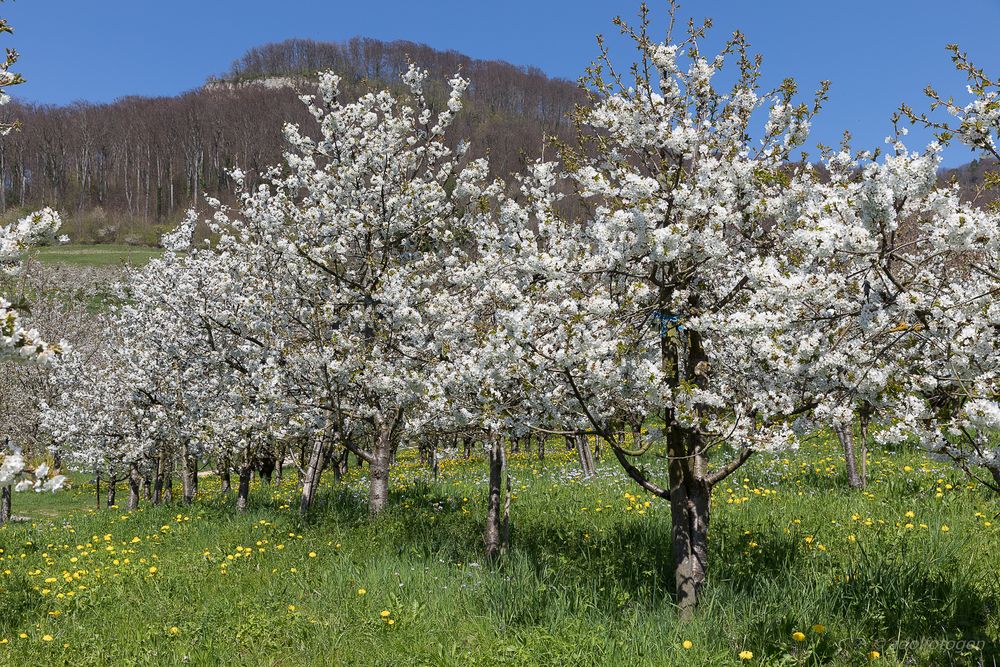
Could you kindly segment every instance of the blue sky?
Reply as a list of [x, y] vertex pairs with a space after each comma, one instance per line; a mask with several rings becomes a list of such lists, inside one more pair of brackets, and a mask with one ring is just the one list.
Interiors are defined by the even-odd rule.
[[[199, 86], [209, 74], [220, 73], [248, 47], [292, 37], [339, 41], [357, 35], [386, 39], [407, 39], [480, 57], [538, 66], [551, 75], [575, 79], [596, 53], [594, 35], [607, 33], [623, 62], [631, 56], [609, 21], [614, 15], [635, 16], [637, 0], [508, 0], [501, 2], [438, 0], [411, 1], [194, 0], [7, 0], [0, 10], [15, 28], [15, 36], [3, 38], [2, 46], [14, 46], [23, 54], [19, 69], [29, 82], [11, 92], [21, 98], [40, 103], [63, 104], [79, 100], [108, 101], [127, 95], [170, 95]], [[811, 142], [836, 143], [843, 129], [851, 128], [858, 147], [879, 146], [890, 128], [889, 117], [903, 100], [921, 107], [927, 83], [957, 95], [964, 93], [964, 81], [953, 71], [944, 45], [957, 41], [986, 69], [1000, 74], [1000, 49], [997, 45], [1000, 0], [964, 0], [960, 2], [881, 0], [823, 2], [815, 0], [690, 0], [681, 8], [684, 16], [712, 16], [716, 23], [710, 45], [716, 45], [735, 28], [743, 29], [756, 50], [765, 55], [764, 71], [771, 82], [791, 75], [810, 91], [821, 78], [833, 80], [830, 102], [815, 127]], [[954, 148], [945, 155], [948, 165], [969, 160], [971, 154]], [[927, 139], [919, 133], [910, 137], [914, 147]], [[653, 8], [666, 4], [651, 0]]]

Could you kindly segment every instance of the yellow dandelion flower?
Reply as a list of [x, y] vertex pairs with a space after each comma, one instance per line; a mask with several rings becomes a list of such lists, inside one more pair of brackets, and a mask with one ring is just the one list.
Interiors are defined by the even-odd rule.
[[751, 651], [743, 650], [738, 655], [739, 659], [744, 661], [748, 661], [753, 659], [754, 655]]
[[797, 631], [792, 634], [792, 639], [798, 642], [802, 642], [806, 639], [806, 635], [799, 631]]
[[693, 646], [693, 642], [689, 640], [684, 640], [682, 643], [682, 647], [686, 650], [690, 650]]

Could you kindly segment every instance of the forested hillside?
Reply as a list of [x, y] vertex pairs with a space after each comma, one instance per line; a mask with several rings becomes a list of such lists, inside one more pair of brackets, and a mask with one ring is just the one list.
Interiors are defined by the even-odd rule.
[[[570, 113], [585, 97], [575, 82], [547, 77], [541, 70], [498, 61], [476, 60], [455, 51], [443, 51], [412, 42], [355, 38], [343, 43], [292, 40], [251, 49], [220, 75], [209, 77], [204, 87], [171, 98], [126, 97], [109, 104], [77, 103], [66, 107], [13, 103], [3, 108], [1, 122], [20, 122], [23, 129], [0, 140], [0, 217], [10, 219], [41, 206], [53, 206], [64, 214], [68, 233], [75, 242], [157, 243], [160, 235], [177, 223], [188, 208], [202, 203], [205, 195], [231, 201], [234, 187], [228, 173], [237, 165], [247, 173], [247, 185], [256, 186], [261, 171], [280, 162], [284, 143], [281, 128], [288, 121], [309, 125], [310, 118], [297, 96], [315, 91], [314, 73], [330, 68], [343, 76], [342, 96], [349, 101], [370, 88], [398, 87], [409, 61], [430, 71], [432, 104], [439, 109], [445, 106], [448, 80], [457, 72], [471, 80], [464, 108], [449, 134], [471, 140], [473, 158], [488, 154], [494, 175], [504, 176], [518, 171], [527, 160], [543, 156], [546, 136], [571, 137]], [[967, 198], [995, 196], [978, 192], [985, 174], [996, 165], [981, 160], [941, 173], [944, 180], [956, 179]]]
[[187, 208], [200, 203], [206, 195], [226, 200], [233, 196], [228, 171], [238, 165], [248, 174], [248, 185], [254, 185], [261, 170], [280, 161], [283, 148], [282, 125], [288, 121], [306, 123], [310, 120], [297, 95], [314, 92], [311, 75], [321, 69], [332, 69], [343, 75], [342, 94], [348, 101], [372, 87], [400, 86], [400, 75], [410, 60], [429, 70], [432, 82], [431, 101], [435, 108], [445, 107], [448, 80], [458, 71], [471, 80], [465, 107], [450, 133], [471, 140], [473, 157], [489, 153], [491, 167], [498, 176], [516, 171], [526, 160], [542, 155], [544, 135], [568, 136], [568, 115], [583, 96], [574, 82], [549, 78], [538, 69], [517, 67], [505, 62], [475, 60], [453, 51], [442, 52], [420, 44], [356, 38], [342, 44], [294, 40], [252, 49], [235, 63], [225, 75], [211, 78], [203, 88], [168, 98], [127, 97], [110, 104], [79, 103], [64, 107], [12, 103], [2, 109], [5, 119], [22, 123], [22, 130], [0, 141], [0, 210], [7, 218], [46, 204], [59, 209], [68, 219], [67, 231], [75, 242], [155, 242], [166, 226], [176, 223]]
[[959, 167], [943, 170], [942, 179], [946, 182], [956, 182], [960, 187], [964, 198], [982, 205], [997, 201], [1000, 192], [994, 187], [987, 187], [990, 175], [1000, 171], [1000, 167], [995, 160], [985, 159], [977, 159]]

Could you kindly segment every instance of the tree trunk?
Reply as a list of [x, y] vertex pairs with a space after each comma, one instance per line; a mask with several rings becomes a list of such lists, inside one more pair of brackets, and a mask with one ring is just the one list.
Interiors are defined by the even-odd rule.
[[862, 432], [862, 438], [858, 448], [858, 455], [860, 466], [859, 476], [862, 489], [867, 487], [867, 439], [864, 429]]
[[577, 435], [573, 436], [579, 459], [583, 473], [586, 478], [590, 478], [595, 477], [596, 473], [593, 455], [589, 444], [588, 439], [585, 435]]
[[392, 448], [391, 444], [392, 430], [392, 424], [380, 423], [376, 431], [372, 455], [372, 459], [369, 463], [370, 475], [369, 510], [372, 517], [376, 516], [386, 509], [388, 499], [389, 477]]
[[1000, 489], [1000, 466], [996, 465], [986, 467], [991, 474], [998, 489]]
[[142, 481], [142, 476], [135, 467], [130, 472], [128, 480], [129, 488], [129, 497], [127, 509], [130, 511], [138, 510], [140, 498], [140, 493]]
[[261, 480], [268, 485], [271, 485], [276, 464], [275, 455], [271, 453], [262, 458], [259, 463], [259, 476]]
[[347, 472], [350, 452], [346, 447], [340, 452], [334, 456], [333, 455], [332, 466], [335, 480], [339, 482]]
[[112, 508], [116, 503], [116, 498], [117, 482], [116, 478], [111, 478], [113, 479], [108, 480], [107, 501], [107, 507]]
[[0, 524], [4, 524], [10, 521], [11, 517], [11, 485], [6, 485], [0, 491]]
[[182, 449], [182, 486], [183, 500], [184, 504], [191, 504], [196, 496], [197, 490], [197, 460], [189, 453], [188, 443], [184, 443]]
[[286, 451], [285, 445], [283, 443], [278, 449], [276, 459], [276, 464], [274, 474], [274, 481], [277, 486], [280, 486], [283, 478], [283, 467]]
[[154, 480], [152, 501], [154, 505], [158, 505], [162, 503], [163, 499], [164, 484], [166, 472], [166, 464], [165, 455], [161, 452], [158, 458], [156, 472]]
[[199, 486], [199, 478], [198, 474], [199, 470], [199, 464], [197, 456], [191, 458], [191, 482], [192, 500], [197, 497]]
[[502, 439], [494, 436], [488, 456], [489, 464], [489, 491], [485, 532], [484, 538], [485, 548], [485, 558], [489, 561], [494, 562], [506, 552], [508, 546], [507, 542], [509, 513], [509, 488], [507, 498], [507, 504], [502, 511], [503, 493], [503, 477], [505, 470], [505, 454]]
[[299, 511], [303, 515], [307, 513], [314, 503], [316, 493], [318, 489], [324, 464], [326, 437], [315, 439], [302, 480], [302, 488]]
[[711, 486], [698, 474], [706, 468], [705, 454], [688, 454], [700, 451], [697, 442], [691, 442], [692, 447], [685, 447], [689, 440], [695, 441], [695, 436], [687, 434], [675, 426], [669, 435], [669, 471], [672, 526], [672, 540], [677, 602], [682, 620], [691, 619], [698, 603], [700, 593], [706, 578], [708, 559], [707, 541], [709, 527]]
[[168, 460], [166, 465], [164, 485], [164, 502], [170, 503], [173, 499], [174, 493], [174, 463], [172, 460]]
[[858, 469], [858, 464], [855, 449], [855, 442], [853, 430], [851, 424], [846, 426], [838, 426], [835, 430], [839, 439], [844, 452], [848, 482], [851, 489], [860, 489], [864, 488], [864, 483]]
[[228, 494], [231, 490], [231, 472], [228, 458], [224, 458], [219, 461], [219, 475], [221, 483], [221, 492], [224, 494]]
[[152, 496], [152, 483], [151, 478], [148, 474], [143, 477], [143, 497], [146, 501], [150, 501]]
[[245, 512], [247, 508], [251, 481], [253, 470], [249, 465], [245, 464], [240, 468], [239, 474], [238, 487], [236, 506], [237, 511]]

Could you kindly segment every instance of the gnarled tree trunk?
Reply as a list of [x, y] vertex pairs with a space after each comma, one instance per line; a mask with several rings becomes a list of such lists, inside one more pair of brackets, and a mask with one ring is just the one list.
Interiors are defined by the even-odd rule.
[[349, 449], [345, 447], [342, 451], [338, 452], [332, 459], [332, 466], [335, 480], [340, 481], [347, 472], [350, 453]]
[[236, 505], [236, 509], [241, 512], [245, 512], [248, 506], [250, 486], [253, 470], [249, 463], [244, 463], [241, 467], [239, 471], [238, 487]]
[[702, 474], [706, 466], [705, 455], [700, 452], [696, 436], [685, 433], [675, 426], [668, 435], [670, 498], [672, 522], [672, 541], [677, 603], [683, 620], [691, 618], [698, 603], [701, 590], [705, 582], [708, 565], [708, 539], [711, 487]]
[[130, 512], [136, 510], [139, 506], [142, 481], [142, 476], [136, 467], [132, 467], [128, 478], [129, 490], [129, 496], [127, 508]]
[[503, 501], [503, 477], [506, 467], [505, 453], [502, 439], [494, 436], [488, 456], [489, 464], [489, 490], [486, 523], [484, 539], [485, 547], [485, 556], [488, 561], [495, 561], [507, 551], [509, 539], [509, 507], [510, 495], [508, 482], [507, 504], [502, 507]]
[[271, 452], [260, 459], [258, 468], [260, 480], [269, 485], [271, 485], [274, 471], [277, 465], [275, 456], [273, 452]]

